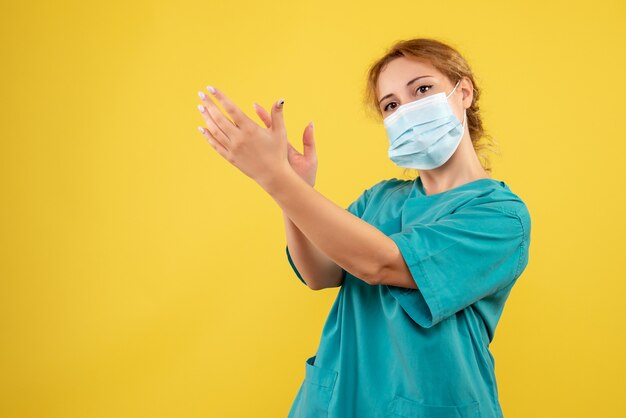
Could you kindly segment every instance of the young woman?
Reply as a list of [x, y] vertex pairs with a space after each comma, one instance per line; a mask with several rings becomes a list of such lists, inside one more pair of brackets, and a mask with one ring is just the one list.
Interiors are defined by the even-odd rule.
[[465, 59], [453, 48], [437, 40], [420, 38], [398, 42], [370, 68], [365, 99], [384, 124], [389, 139], [389, 158], [400, 167], [417, 169], [420, 175], [412, 180], [384, 179], [365, 190], [346, 210], [336, 205], [313, 189], [317, 164], [311, 124], [304, 131], [304, 155], [300, 154], [287, 142], [280, 100], [270, 114], [257, 105], [255, 109], [267, 128], [260, 127], [244, 115], [222, 92], [209, 87], [232, 119], [231, 123], [203, 93], [201, 110], [208, 128], [199, 128], [216, 151], [265, 189], [283, 210], [287, 237], [286, 256], [297, 277], [312, 290], [341, 286], [325, 324], [317, 352], [305, 360], [305, 376], [289, 412], [289, 417], [386, 417], [475, 418], [502, 417], [494, 371], [495, 365], [489, 346], [510, 291], [528, 263], [531, 222], [526, 204], [502, 181], [491, 178], [489, 167], [479, 159], [479, 140], [485, 137], [478, 109], [479, 88]]

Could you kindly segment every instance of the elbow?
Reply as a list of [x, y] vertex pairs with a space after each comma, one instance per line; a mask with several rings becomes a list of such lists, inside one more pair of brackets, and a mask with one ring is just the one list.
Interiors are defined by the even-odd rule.
[[345, 278], [343, 269], [342, 269], [335, 265], [333, 269], [337, 274], [332, 274], [333, 280], [328, 280], [332, 273], [322, 276], [325, 279], [321, 280], [309, 281], [304, 281], [311, 290], [320, 290], [328, 288], [334, 288], [342, 286]]
[[307, 285], [311, 290], [316, 291], [323, 289], [324, 287], [316, 285], [314, 282], [307, 282]]
[[396, 260], [401, 259], [402, 261], [402, 256], [396, 244], [392, 240], [392, 244], [387, 252], [381, 252], [381, 257], [378, 258], [374, 257], [370, 260], [369, 266], [362, 271], [360, 277], [362, 280], [371, 285], [382, 285], [388, 283], [387, 278], [394, 275], [394, 271], [398, 271], [394, 267]]
[[377, 285], [384, 284], [384, 272], [387, 270], [384, 263], [378, 264], [373, 264], [364, 269], [356, 276], [365, 282], [370, 285]]
[[318, 291], [324, 289], [332, 287], [336, 287], [338, 286], [322, 285], [318, 285], [312, 282], [306, 284], [308, 288], [314, 291]]
[[381, 274], [386, 268], [386, 263], [370, 255], [368, 255], [363, 258], [356, 261], [350, 259], [350, 263], [346, 263], [345, 270], [349, 272], [353, 276], [368, 284], [373, 285], [379, 284], [381, 278]]
[[311, 281], [310, 279], [305, 279], [304, 277], [300, 276], [300, 277], [302, 281], [309, 289], [314, 290], [320, 290], [320, 288], [316, 283], [315, 281]]

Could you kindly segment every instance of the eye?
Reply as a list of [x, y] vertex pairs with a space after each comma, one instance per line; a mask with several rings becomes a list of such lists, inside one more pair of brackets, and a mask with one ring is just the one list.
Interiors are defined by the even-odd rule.
[[427, 88], [429, 89], [433, 86], [431, 85], [423, 85], [425, 86], [421, 86], [415, 91], [422, 91], [420, 92], [424, 93], [429, 90], [423, 91], [420, 89]]
[[[422, 94], [427, 92], [432, 86], [433, 85], [422, 85], [424, 86], [419, 86], [415, 91], [416, 93], [421, 92]], [[383, 109], [384, 112], [388, 111], [391, 104], [397, 105], [397, 103], [395, 102], [389, 102]], [[396, 108], [398, 106], [394, 106], [392, 110]], [[423, 90], [423, 89], [427, 89], [428, 90]]]

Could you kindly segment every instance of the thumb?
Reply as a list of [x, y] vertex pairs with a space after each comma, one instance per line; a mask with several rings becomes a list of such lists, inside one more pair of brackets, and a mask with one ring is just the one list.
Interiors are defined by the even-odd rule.
[[311, 158], [316, 156], [316, 149], [314, 139], [314, 129], [313, 122], [310, 122], [305, 129], [303, 135], [303, 153], [306, 158]]
[[276, 102], [274, 106], [272, 106], [271, 115], [271, 128], [273, 131], [282, 132], [284, 133], [285, 129], [284, 122], [283, 111], [284, 99], [280, 99], [280, 100]]

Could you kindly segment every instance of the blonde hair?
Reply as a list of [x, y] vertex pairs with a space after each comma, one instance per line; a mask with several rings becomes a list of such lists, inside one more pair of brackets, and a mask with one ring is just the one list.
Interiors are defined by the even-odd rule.
[[374, 62], [370, 67], [367, 74], [367, 80], [363, 99], [366, 110], [373, 111], [375, 119], [381, 120], [383, 115], [378, 102], [376, 90], [378, 80], [381, 72], [389, 62], [399, 57], [413, 57], [427, 61], [450, 80], [453, 85], [463, 77], [469, 78], [473, 86], [473, 99], [470, 107], [466, 109], [469, 134], [475, 151], [483, 168], [491, 175], [492, 170], [489, 159], [483, 151], [491, 151], [498, 154], [497, 143], [494, 137], [486, 133], [483, 127], [478, 102], [480, 95], [480, 89], [476, 83], [474, 75], [467, 62], [456, 49], [438, 40], [426, 38], [418, 38], [398, 41], [389, 48], [385, 55]]

